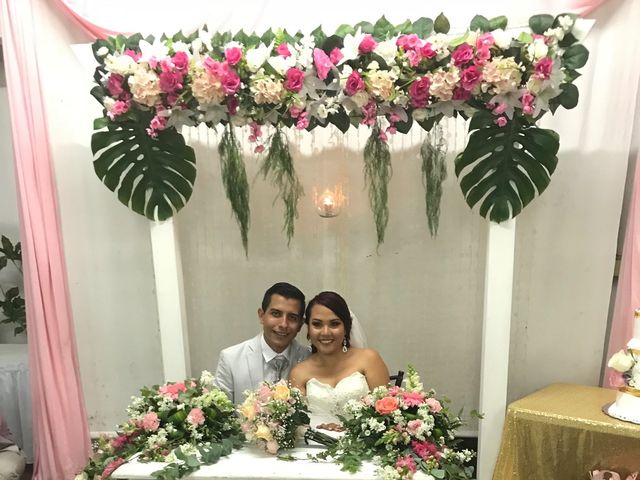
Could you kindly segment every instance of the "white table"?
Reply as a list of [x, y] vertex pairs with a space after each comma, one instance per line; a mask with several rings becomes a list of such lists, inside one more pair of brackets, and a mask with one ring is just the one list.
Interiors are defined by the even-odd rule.
[[33, 463], [31, 393], [29, 379], [27, 344], [0, 344], [0, 414], [3, 415], [17, 443], [24, 451], [29, 463]]
[[[294, 478], [325, 480], [369, 480], [375, 477], [375, 466], [369, 463], [364, 464], [359, 472], [355, 474], [341, 471], [337, 464], [326, 462], [314, 462], [306, 459], [307, 453], [315, 454], [321, 452], [321, 448], [313, 447], [296, 448], [288, 453], [301, 460], [293, 461], [283, 461], [253, 446], [247, 446], [239, 450], [235, 450], [231, 455], [224, 457], [216, 464], [204, 466], [185, 478], [192, 479], [239, 479], [266, 480]], [[121, 466], [112, 474], [112, 478], [123, 479], [151, 479], [151, 473], [162, 468], [164, 463], [139, 463], [134, 460]]]

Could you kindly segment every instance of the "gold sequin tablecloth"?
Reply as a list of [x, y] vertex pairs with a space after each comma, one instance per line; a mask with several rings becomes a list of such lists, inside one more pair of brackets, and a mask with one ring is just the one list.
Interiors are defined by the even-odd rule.
[[640, 469], [640, 426], [612, 418], [602, 412], [602, 406], [615, 400], [616, 391], [597, 387], [566, 384], [553, 384], [509, 405], [507, 412], [500, 451], [492, 480], [587, 480], [589, 471], [596, 469], [610, 469], [625, 476]]

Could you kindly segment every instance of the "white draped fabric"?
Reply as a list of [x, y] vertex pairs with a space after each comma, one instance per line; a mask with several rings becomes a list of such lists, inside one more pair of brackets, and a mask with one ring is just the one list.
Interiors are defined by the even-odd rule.
[[0, 413], [5, 419], [9, 428], [13, 434], [15, 441], [24, 451], [29, 463], [33, 462], [31, 394], [29, 380], [28, 353], [26, 344], [5, 344], [0, 346]]

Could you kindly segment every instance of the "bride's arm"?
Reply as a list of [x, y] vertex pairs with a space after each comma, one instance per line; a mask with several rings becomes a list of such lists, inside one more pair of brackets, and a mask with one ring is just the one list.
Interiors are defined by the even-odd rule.
[[369, 387], [372, 390], [378, 386], [385, 385], [389, 382], [389, 370], [378, 352], [372, 349], [365, 349], [363, 352], [365, 363], [364, 373]]
[[292, 387], [298, 388], [305, 396], [306, 394], [306, 381], [304, 373], [304, 367], [301, 367], [301, 364], [298, 364], [291, 369], [289, 376], [289, 381]]

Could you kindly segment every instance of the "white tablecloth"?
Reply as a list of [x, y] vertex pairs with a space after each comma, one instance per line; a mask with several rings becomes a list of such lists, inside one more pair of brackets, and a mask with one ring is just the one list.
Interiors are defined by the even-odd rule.
[[26, 344], [0, 344], [0, 414], [3, 415], [17, 443], [25, 451], [28, 463], [33, 463], [31, 393], [30, 389], [28, 365], [28, 353]]
[[[283, 461], [252, 446], [248, 446], [233, 452], [230, 456], [222, 458], [217, 464], [205, 466], [185, 478], [194, 479], [241, 479], [262, 480], [285, 479], [350, 480], [369, 480], [374, 478], [375, 465], [366, 462], [358, 473], [352, 474], [341, 471], [339, 465], [327, 462], [315, 462], [306, 459], [309, 452], [313, 454], [323, 451], [318, 447], [312, 447], [298, 448], [289, 452], [299, 460], [293, 461]], [[118, 468], [111, 477], [119, 479], [151, 479], [151, 473], [162, 468], [164, 464], [160, 463], [139, 463], [134, 460]], [[427, 477], [419, 473], [414, 478], [418, 479]]]

